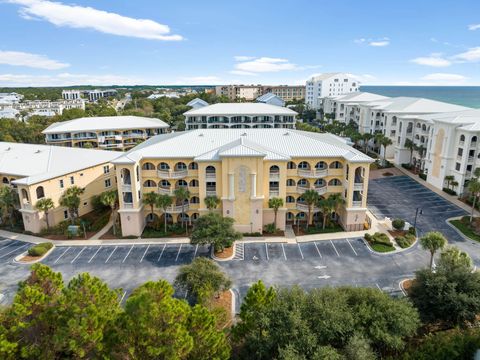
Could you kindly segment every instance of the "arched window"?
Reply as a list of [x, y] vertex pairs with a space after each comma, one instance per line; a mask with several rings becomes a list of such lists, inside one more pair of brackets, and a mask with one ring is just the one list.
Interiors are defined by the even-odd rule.
[[169, 170], [170, 168], [170, 166], [166, 163], [165, 162], [161, 162], [158, 166], [158, 170]]
[[190, 203], [193, 204], [199, 204], [200, 202], [200, 201], [199, 197], [195, 196], [194, 196], [190, 199]]
[[143, 185], [145, 187], [156, 187], [157, 185], [155, 181], [151, 180], [146, 180]]
[[280, 170], [278, 166], [276, 165], [274, 165], [270, 167], [270, 174], [278, 174]]
[[142, 170], [155, 170], [155, 168], [154, 164], [153, 164], [149, 162], [145, 163], [144, 163], [142, 167]]
[[182, 162], [179, 162], [175, 164], [174, 170], [176, 171], [187, 170], [187, 166], [186, 164]]
[[159, 182], [159, 187], [168, 188], [170, 188], [171, 185], [169, 181], [164, 179]]
[[36, 193], [37, 199], [40, 199], [45, 197], [44, 190], [43, 186], [38, 186], [36, 189]]
[[287, 179], [286, 184], [286, 186], [294, 186], [296, 185], [295, 180], [291, 179]]
[[422, 126], [422, 131], [426, 131], [427, 129], [426, 125], [424, 123]]
[[314, 184], [315, 187], [318, 188], [326, 186], [326, 181], [323, 179], [317, 179]]
[[192, 187], [198, 187], [199, 185], [199, 181], [195, 179], [194, 179], [190, 181], [189, 186]]
[[416, 125], [417, 128], [420, 128], [421, 126], [420, 122], [419, 124], [418, 122]]
[[4, 184], [9, 184], [9, 181], [7, 177], [3, 177], [2, 182]]
[[298, 186], [305, 187], [309, 187], [309, 181], [306, 179], [300, 179], [297, 183]]
[[340, 180], [336, 178], [332, 179], [331, 179], [328, 184], [330, 186], [341, 186], [342, 184], [341, 180]]
[[477, 136], [473, 136], [471, 140], [472, 144], [473, 143], [477, 142]]
[[295, 203], [295, 198], [292, 196], [287, 196], [286, 199], [286, 203]]
[[297, 199], [297, 203], [305, 203], [305, 199], [301, 196], [300, 195]]
[[417, 140], [419, 140], [419, 136], [417, 133], [415, 136], [416, 141]]
[[191, 170], [198, 170], [198, 164], [195, 162], [191, 162], [188, 167], [190, 171]]
[[290, 161], [287, 163], [287, 169], [296, 169], [296, 164], [294, 162]]
[[465, 141], [465, 136], [463, 135], [460, 136], [460, 140], [461, 142]]
[[308, 162], [304, 161], [303, 161], [298, 164], [298, 169], [309, 170], [310, 168], [310, 166]]
[[206, 174], [215, 174], [216, 172], [216, 170], [214, 166], [209, 165], [209, 166], [206, 167]]
[[326, 162], [322, 161], [318, 162], [315, 166], [315, 169], [320, 170], [326, 169], [328, 167]]
[[184, 188], [188, 187], [188, 185], [186, 181], [182, 179], [177, 181], [175, 187], [178, 188]]
[[131, 185], [131, 179], [130, 170], [126, 168], [123, 168], [121, 171], [122, 184], [123, 183], [125, 185]]
[[339, 161], [335, 161], [331, 163], [329, 167], [332, 169], [339, 169], [343, 168], [343, 166]]

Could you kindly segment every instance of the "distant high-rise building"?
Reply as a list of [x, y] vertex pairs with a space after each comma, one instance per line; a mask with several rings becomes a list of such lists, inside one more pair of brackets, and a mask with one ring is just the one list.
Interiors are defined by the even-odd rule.
[[224, 85], [216, 86], [215, 90], [216, 96], [226, 96], [231, 100], [244, 99], [248, 101], [252, 101], [261, 96], [267, 93], [272, 93], [283, 99], [285, 101], [297, 100], [305, 98], [305, 86], [299, 85], [292, 86], [288, 85], [280, 85], [276, 86], [256, 84], [258, 85]]
[[358, 91], [360, 84], [357, 79], [346, 73], [326, 73], [314, 76], [306, 82], [306, 86], [305, 103], [312, 109], [319, 109], [321, 104], [320, 98], [345, 94]]

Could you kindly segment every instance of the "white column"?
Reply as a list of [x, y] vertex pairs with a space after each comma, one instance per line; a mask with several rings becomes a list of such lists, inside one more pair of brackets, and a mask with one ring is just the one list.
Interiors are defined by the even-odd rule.
[[251, 175], [251, 197], [254, 198], [257, 196], [256, 187], [256, 175], [257, 174], [253, 173]]
[[229, 173], [228, 175], [229, 179], [229, 197], [232, 201], [235, 197], [234, 190], [234, 175], [233, 173]]

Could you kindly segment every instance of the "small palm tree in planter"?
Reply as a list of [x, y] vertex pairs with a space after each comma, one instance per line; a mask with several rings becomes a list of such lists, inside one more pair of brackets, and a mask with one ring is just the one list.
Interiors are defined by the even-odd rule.
[[422, 248], [429, 251], [431, 255], [430, 262], [430, 271], [433, 267], [433, 262], [436, 251], [443, 249], [447, 245], [447, 241], [443, 234], [435, 231], [431, 231], [426, 234], [419, 240]]
[[451, 186], [451, 182], [455, 180], [455, 177], [453, 175], [449, 175], [444, 177], [444, 181], [447, 183], [447, 187], [449, 190]]
[[36, 204], [35, 203], [35, 208], [40, 211], [44, 212], [47, 229], [50, 229], [49, 220], [49, 211], [54, 208], [54, 204], [52, 199], [50, 198], [43, 198], [39, 200], [38, 200]]
[[187, 231], [187, 224], [185, 221], [185, 201], [189, 199], [190, 197], [190, 193], [187, 189], [183, 187], [180, 187], [174, 190], [174, 197], [175, 197], [177, 201], [181, 202], [182, 227], [183, 226], [185, 226], [185, 230]]
[[282, 198], [274, 197], [269, 199], [268, 204], [269, 208], [273, 209], [274, 213], [274, 223], [276, 229], [277, 227], [277, 216], [279, 208], [283, 206], [284, 205], [283, 200]]
[[470, 217], [470, 224], [473, 220], [473, 218], [476, 204], [478, 197], [480, 194], [480, 181], [476, 178], [472, 178], [468, 183], [467, 187], [469, 191], [472, 195], [473, 196], [472, 209]]
[[117, 190], [112, 190], [104, 192], [100, 195], [100, 200], [105, 206], [109, 206], [111, 210], [112, 213], [111, 213], [113, 225], [112, 226], [113, 230], [113, 234], [116, 235], [116, 209], [118, 201], [118, 194]]
[[217, 208], [220, 203], [220, 199], [215, 195], [210, 195], [212, 196], [206, 196], [204, 200], [205, 204], [205, 205], [209, 211], [211, 211]]
[[142, 201], [144, 204], [150, 206], [150, 211], [152, 219], [154, 215], [154, 206], [156, 205], [159, 194], [158, 194], [154, 192], [149, 192], [144, 194]]
[[410, 165], [412, 165], [412, 161], [413, 155], [414, 150], [416, 150], [416, 146], [414, 142], [410, 139], [407, 138], [405, 141], [405, 145], [404, 143], [405, 148], [409, 149], [410, 153], [409, 162]]
[[319, 198], [319, 195], [316, 190], [310, 189], [304, 192], [302, 196], [304, 199], [308, 207], [308, 216], [306, 229], [308, 229], [308, 225], [312, 225], [313, 220], [311, 215], [313, 206], [317, 203]]
[[166, 194], [161, 194], [157, 196], [156, 201], [156, 206], [161, 209], [164, 216], [164, 232], [167, 233], [167, 208], [171, 206], [173, 202], [173, 199], [170, 195]]

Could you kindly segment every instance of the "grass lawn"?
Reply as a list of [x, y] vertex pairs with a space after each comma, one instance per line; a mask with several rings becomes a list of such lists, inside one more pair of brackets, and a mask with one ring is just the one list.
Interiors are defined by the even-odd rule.
[[370, 245], [373, 250], [379, 252], [384, 253], [393, 251], [396, 249], [392, 246], [391, 246], [384, 244], [376, 243], [374, 243]]
[[466, 236], [471, 239], [480, 242], [480, 235], [477, 234], [471, 229], [469, 225], [461, 221], [463, 220], [451, 220], [450, 223]]

